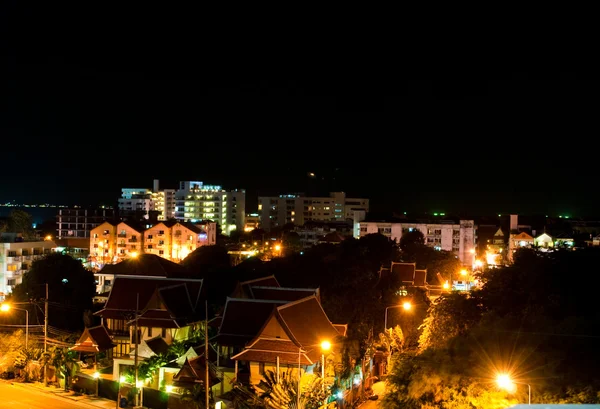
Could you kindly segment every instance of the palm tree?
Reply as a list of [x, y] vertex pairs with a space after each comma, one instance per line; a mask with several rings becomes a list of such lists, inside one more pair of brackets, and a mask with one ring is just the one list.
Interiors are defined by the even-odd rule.
[[[206, 391], [203, 382], [195, 385], [190, 389], [185, 389], [183, 395], [182, 393], [181, 401], [186, 403], [191, 404], [194, 409], [206, 409]], [[209, 394], [209, 406], [213, 401], [212, 392], [210, 389]]]

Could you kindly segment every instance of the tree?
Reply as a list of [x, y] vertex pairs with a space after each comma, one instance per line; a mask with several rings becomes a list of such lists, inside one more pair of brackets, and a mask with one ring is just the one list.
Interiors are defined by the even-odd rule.
[[[22, 283], [15, 286], [10, 299], [16, 302], [24, 302], [32, 300], [40, 300], [45, 298], [45, 284], [48, 283], [49, 307], [49, 323], [54, 326], [71, 330], [78, 330], [83, 328], [85, 311], [92, 309], [96, 286], [93, 273], [85, 269], [80, 261], [69, 256], [56, 253], [52, 253], [39, 260], [33, 262], [31, 268], [23, 277]], [[44, 316], [33, 315], [40, 324]]]
[[[191, 405], [195, 409], [206, 409], [206, 390], [203, 382], [195, 385], [190, 389], [185, 389], [181, 397], [181, 401]], [[212, 390], [209, 390], [209, 404], [213, 403]]]
[[189, 269], [203, 278], [208, 276], [213, 273], [218, 272], [231, 267], [231, 260], [226, 248], [218, 245], [214, 245], [210, 246], [202, 246], [190, 253], [181, 263], [181, 264]]
[[56, 370], [58, 374], [57, 378], [63, 377], [64, 381], [64, 389], [68, 391], [70, 379], [75, 376], [77, 372], [80, 368], [78, 363], [77, 354], [75, 351], [71, 351], [67, 348], [59, 347], [54, 347], [51, 353], [50, 363]]
[[[274, 372], [268, 369], [263, 376], [263, 378], [257, 387], [260, 397], [268, 409], [283, 409], [296, 408], [298, 400], [298, 383], [297, 376], [291, 371], [281, 372], [279, 378], [279, 383]], [[325, 405], [329, 395], [328, 391], [323, 389], [322, 384], [323, 381], [320, 376], [312, 374], [304, 374], [300, 381], [299, 409], [317, 409]]]
[[20, 210], [12, 210], [8, 218], [6, 229], [8, 232], [15, 233], [22, 233], [24, 240], [31, 240], [35, 239], [35, 232], [33, 228], [33, 217], [28, 213], [24, 211]]
[[421, 231], [417, 229], [413, 229], [412, 231], [404, 232], [403, 233], [400, 239], [399, 246], [402, 253], [402, 259], [406, 262], [413, 262], [427, 247], [425, 244], [425, 237]]
[[[389, 377], [390, 393], [385, 400], [390, 407], [482, 407], [504, 407], [503, 399], [526, 400], [527, 388], [517, 388], [516, 395], [506, 395], [480, 380], [491, 379], [499, 372], [508, 372], [517, 380], [534, 384], [535, 390], [531, 401], [570, 403], [600, 403], [600, 353], [597, 347], [597, 340], [600, 336], [600, 316], [597, 312], [597, 290], [600, 286], [600, 277], [596, 272], [600, 257], [599, 249], [589, 248], [575, 251], [557, 250], [545, 253], [523, 248], [515, 253], [513, 266], [489, 270], [481, 275], [483, 288], [466, 293], [454, 293], [442, 296], [430, 308], [424, 326], [417, 355], [400, 354], [393, 367], [393, 374]], [[569, 280], [575, 273], [579, 279]]]

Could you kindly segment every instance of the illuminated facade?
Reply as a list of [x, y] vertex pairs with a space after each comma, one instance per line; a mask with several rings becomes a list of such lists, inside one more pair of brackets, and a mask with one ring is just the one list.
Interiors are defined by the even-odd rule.
[[203, 226], [185, 222], [170, 221], [158, 223], [144, 231], [144, 253], [150, 254], [154, 254], [178, 263], [199, 247], [206, 245], [212, 245], [216, 244], [216, 223], [212, 222], [204, 224]]
[[206, 185], [198, 181], [181, 181], [179, 190], [175, 193], [175, 219], [196, 223], [200, 221], [213, 221], [219, 224], [224, 234], [229, 235], [232, 231], [237, 229], [242, 230], [245, 226], [245, 190], [239, 190], [225, 191], [221, 186], [215, 185]]
[[116, 255], [117, 251], [116, 242], [116, 237], [117, 225], [109, 222], [105, 222], [90, 231], [90, 264], [92, 268], [97, 269], [101, 268], [106, 264], [110, 264], [116, 262]]
[[418, 230], [422, 232], [425, 238], [425, 244], [437, 250], [441, 250], [453, 252], [459, 259], [463, 265], [470, 266], [474, 265], [475, 261], [476, 227], [473, 220], [461, 220], [457, 222], [445, 219], [443, 223], [437, 222], [422, 223], [412, 222], [395, 222], [365, 221], [359, 222], [358, 234], [355, 233], [355, 238], [359, 238], [370, 234], [379, 233], [399, 243], [403, 233]]
[[363, 211], [368, 212], [369, 208], [369, 199], [361, 198], [347, 198], [345, 192], [331, 192], [329, 197], [307, 197], [300, 195], [281, 195], [277, 197], [258, 197], [258, 208], [261, 218], [261, 222], [262, 228], [268, 230], [274, 227], [282, 226], [291, 223], [300, 226], [309, 221], [318, 221], [325, 222], [353, 220], [355, 211]]
[[32, 263], [36, 260], [40, 259], [45, 255], [50, 253], [56, 246], [55, 242], [51, 241], [35, 241], [31, 242], [23, 241], [15, 241], [14, 237], [8, 239], [5, 233], [0, 241], [0, 301], [3, 301], [5, 296], [11, 293], [15, 286], [21, 283], [23, 276], [31, 267]]
[[141, 188], [125, 188], [121, 189], [122, 192], [118, 202], [118, 208], [122, 214], [137, 212], [143, 213], [147, 215], [151, 212], [155, 212], [158, 220], [168, 220], [175, 217], [175, 189], [169, 189], [159, 190], [159, 180], [153, 180], [153, 189]]
[[125, 222], [120, 223], [116, 225], [106, 222], [92, 230], [90, 241], [90, 266], [95, 269], [101, 269], [104, 265], [117, 263], [129, 258], [134, 258], [143, 253], [153, 254], [178, 263], [197, 248], [204, 245], [216, 245], [216, 222], [194, 224], [172, 220], [159, 223], [146, 228], [136, 227]]

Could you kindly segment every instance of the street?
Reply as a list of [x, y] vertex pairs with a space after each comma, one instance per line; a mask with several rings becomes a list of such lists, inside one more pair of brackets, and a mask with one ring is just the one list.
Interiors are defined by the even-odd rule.
[[367, 400], [359, 406], [360, 409], [378, 409], [381, 405], [381, 401], [385, 392], [385, 382], [380, 381], [373, 384], [372, 386], [374, 394], [379, 396], [378, 400], [372, 401], [374, 400]]
[[77, 402], [72, 402], [66, 399], [59, 398], [48, 393], [40, 392], [16, 385], [11, 385], [10, 383], [0, 382], [0, 395], [2, 400], [0, 407], [4, 408], [25, 409], [78, 409], [85, 408], [89, 409], [90, 405]]

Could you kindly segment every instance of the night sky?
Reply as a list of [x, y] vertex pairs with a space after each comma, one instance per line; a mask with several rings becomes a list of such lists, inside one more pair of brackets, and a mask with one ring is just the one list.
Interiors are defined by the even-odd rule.
[[358, 69], [336, 70], [311, 53], [259, 52], [241, 38], [232, 48], [208, 46], [181, 38], [179, 42], [158, 41], [159, 35], [116, 38], [117, 34], [76, 38], [65, 28], [58, 27], [48, 36], [23, 32], [18, 47], [3, 49], [1, 57], [6, 70], [0, 95], [0, 201], [43, 202], [74, 204], [116, 203], [121, 187], [151, 187], [153, 178], [161, 179], [164, 187], [175, 187], [179, 180], [199, 180], [247, 190], [250, 212], [258, 195], [298, 192], [321, 193], [343, 189], [350, 195], [371, 197], [373, 211], [441, 211], [479, 214], [516, 212], [596, 214], [598, 148], [597, 96], [600, 84], [570, 72], [548, 74], [508, 71], [500, 73], [464, 72], [459, 75], [430, 73], [417, 80], [399, 72], [397, 76]]

